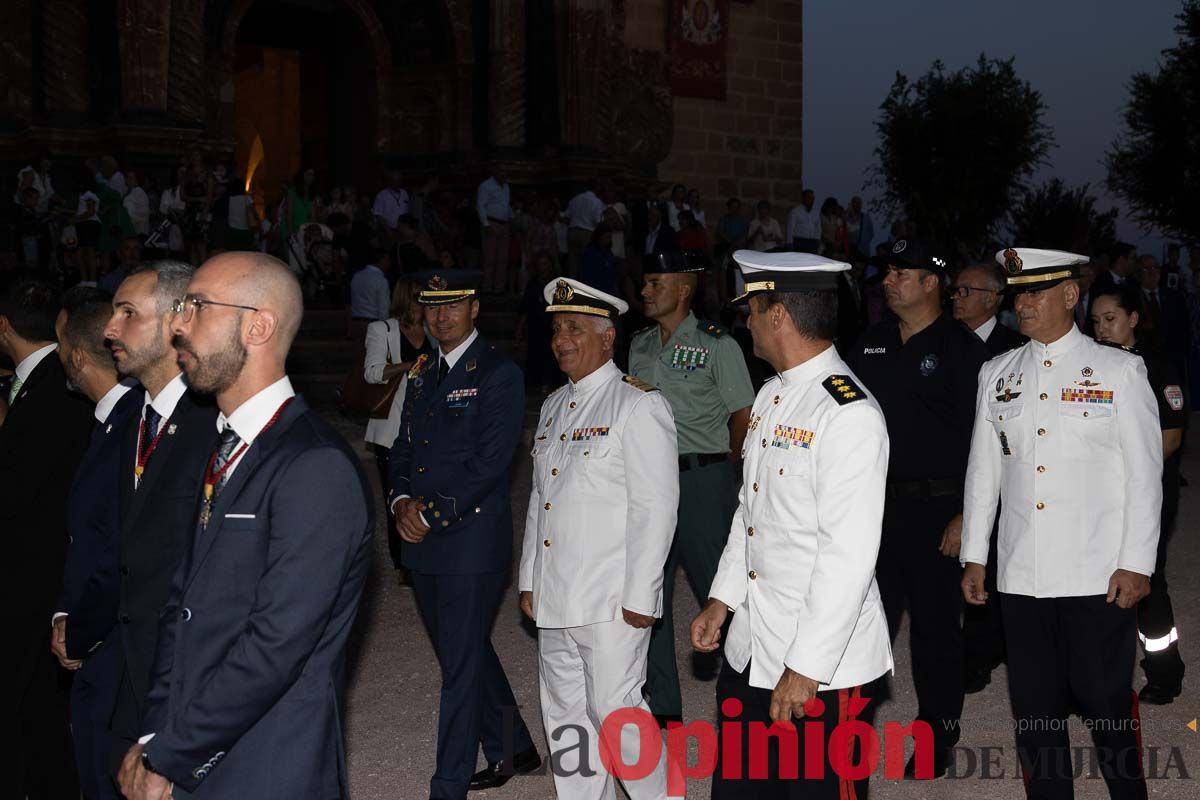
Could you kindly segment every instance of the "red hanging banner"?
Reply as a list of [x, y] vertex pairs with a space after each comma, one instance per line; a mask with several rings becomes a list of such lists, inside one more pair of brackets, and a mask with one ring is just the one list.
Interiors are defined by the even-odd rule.
[[677, 96], [725, 100], [726, 96], [726, 55], [729, 32], [729, 0], [672, 0], [668, 25], [668, 44], [671, 57], [671, 86], [673, 94]]

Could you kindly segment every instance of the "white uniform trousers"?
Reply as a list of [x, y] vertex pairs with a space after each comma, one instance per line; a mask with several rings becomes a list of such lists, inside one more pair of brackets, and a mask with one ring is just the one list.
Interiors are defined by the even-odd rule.
[[[599, 756], [601, 724], [609, 714], [622, 708], [638, 708], [651, 715], [641, 692], [646, 676], [650, 628], [637, 629], [620, 620], [567, 628], [539, 630], [539, 678], [542, 715], [552, 760], [556, 793], [559, 800], [615, 800], [617, 779], [603, 767]], [[642, 780], [622, 781], [631, 800], [661, 800], [666, 797], [666, 746], [654, 770]], [[637, 765], [640, 751], [639, 727], [629, 724], [621, 731], [621, 764]], [[562, 728], [567, 725], [578, 726], [586, 731], [590, 778], [579, 773], [579, 744], [576, 733]], [[553, 755], [556, 749], [564, 751], [562, 756]]]

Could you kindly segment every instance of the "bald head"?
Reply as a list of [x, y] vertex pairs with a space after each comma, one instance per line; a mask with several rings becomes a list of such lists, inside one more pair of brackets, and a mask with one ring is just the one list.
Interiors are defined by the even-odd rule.
[[230, 252], [211, 258], [197, 271], [189, 291], [194, 293], [197, 286], [204, 287], [210, 284], [221, 287], [222, 297], [211, 299], [237, 298], [226, 301], [257, 308], [272, 315], [275, 320], [272, 341], [278, 354], [285, 357], [297, 335], [303, 315], [303, 295], [301, 286], [294, 272], [278, 258], [258, 252]]

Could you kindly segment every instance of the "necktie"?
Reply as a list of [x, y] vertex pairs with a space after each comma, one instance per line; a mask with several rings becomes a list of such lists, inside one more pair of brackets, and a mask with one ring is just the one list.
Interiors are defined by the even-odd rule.
[[161, 415], [150, 405], [145, 406], [145, 414], [142, 424], [141, 449], [140, 455], [144, 461], [149, 457], [151, 446], [158, 432], [161, 422]]
[[221, 472], [219, 477], [213, 488], [213, 497], [214, 501], [228, 480], [229, 473], [221, 471], [229, 460], [241, 439], [233, 428], [227, 424], [219, 436], [216, 459], [213, 464], [214, 473]]
[[443, 382], [450, 368], [447, 360], [443, 357], [440, 361], [437, 381], [438, 387]]
[[22, 380], [14, 374], [14, 375], [9, 387], [7, 399], [8, 404], [11, 406], [15, 400], [23, 384]]
[[1156, 321], [1159, 319], [1161, 312], [1157, 292], [1156, 290], [1151, 290], [1149, 297], [1149, 310], [1152, 321]]

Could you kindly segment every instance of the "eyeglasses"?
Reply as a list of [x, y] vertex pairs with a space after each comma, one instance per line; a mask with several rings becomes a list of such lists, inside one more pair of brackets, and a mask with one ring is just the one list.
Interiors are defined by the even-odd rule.
[[980, 292], [994, 294], [999, 294], [999, 291], [986, 288], [963, 286], [953, 287], [951, 291], [954, 296], [961, 298], [968, 298], [971, 292]]
[[215, 306], [242, 309], [258, 312], [259, 308], [242, 305], [218, 302], [191, 296], [185, 296], [184, 298], [174, 300], [172, 306], [173, 313], [182, 316], [184, 322], [190, 321], [195, 314], [206, 306]]

